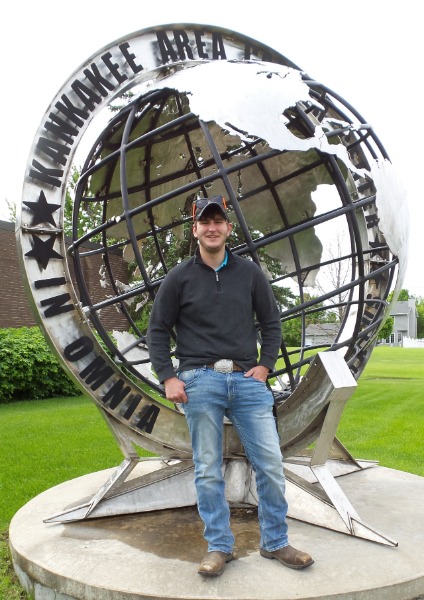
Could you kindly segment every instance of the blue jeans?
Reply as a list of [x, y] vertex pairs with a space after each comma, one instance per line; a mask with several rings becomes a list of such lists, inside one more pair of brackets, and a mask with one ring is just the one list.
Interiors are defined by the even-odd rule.
[[220, 373], [206, 367], [178, 373], [185, 385], [188, 401], [183, 406], [191, 436], [199, 514], [204, 524], [204, 536], [208, 544], [208, 551], [232, 552], [235, 538], [230, 527], [230, 511], [225, 495], [225, 484], [222, 473], [223, 417], [228, 417], [237, 431], [256, 476], [258, 499], [258, 516], [261, 536], [260, 547], [271, 552], [288, 545], [287, 525], [286, 521], [287, 509], [283, 463], [273, 412], [273, 397], [266, 384], [250, 377], [246, 378], [242, 372]]

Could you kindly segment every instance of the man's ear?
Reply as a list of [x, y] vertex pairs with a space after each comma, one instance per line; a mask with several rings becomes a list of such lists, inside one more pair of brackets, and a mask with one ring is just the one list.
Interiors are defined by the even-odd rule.
[[196, 225], [194, 222], [192, 228], [193, 235], [196, 239], [197, 238], [197, 234]]

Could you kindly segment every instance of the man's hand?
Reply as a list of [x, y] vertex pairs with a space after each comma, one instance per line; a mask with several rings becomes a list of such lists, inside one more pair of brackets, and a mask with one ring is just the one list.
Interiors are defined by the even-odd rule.
[[183, 382], [176, 377], [172, 377], [165, 380], [164, 383], [166, 398], [171, 401], [175, 403], [187, 403], [188, 399], [186, 394], [184, 390], [185, 386], [184, 382]]
[[269, 371], [270, 370], [266, 367], [262, 365], [258, 365], [247, 371], [244, 375], [244, 377], [252, 377], [257, 380], [264, 382], [266, 382]]

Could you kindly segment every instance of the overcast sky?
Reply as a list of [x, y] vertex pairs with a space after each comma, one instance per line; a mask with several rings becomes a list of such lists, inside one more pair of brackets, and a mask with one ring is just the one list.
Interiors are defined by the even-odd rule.
[[2, 94], [1, 99], [2, 131], [0, 185], [0, 219], [8, 219], [7, 201], [20, 204], [23, 178], [31, 144], [48, 105], [72, 73], [93, 54], [116, 39], [146, 27], [168, 23], [202, 23], [224, 27], [254, 38], [272, 47], [334, 91], [350, 104], [371, 124], [389, 155], [408, 193], [410, 220], [409, 264], [404, 285], [413, 294], [424, 296], [424, 275], [421, 240], [424, 235], [424, 203], [420, 176], [423, 170], [419, 137], [421, 129], [422, 45], [422, 25], [420, 3], [413, 0], [398, 2], [390, 0], [341, 0], [301, 1], [271, 0], [252, 3], [246, 0], [217, 0], [210, 2], [187, 0], [183, 2], [134, 0], [73, 0], [66, 4], [51, 0], [39, 0], [30, 3], [16, 0], [9, 4], [0, 26], [0, 43], [2, 67]]

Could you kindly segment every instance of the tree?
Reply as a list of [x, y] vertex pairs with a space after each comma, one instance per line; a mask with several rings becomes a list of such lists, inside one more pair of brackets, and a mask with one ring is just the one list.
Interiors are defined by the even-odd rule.
[[402, 289], [400, 292], [397, 300], [400, 301], [406, 301], [410, 299], [409, 291], [405, 289]]
[[[301, 346], [302, 340], [302, 325], [303, 321], [301, 315], [293, 317], [284, 321], [284, 313], [283, 315], [282, 329], [284, 341], [286, 346], [297, 347]], [[334, 323], [337, 321], [337, 317], [336, 313], [329, 309], [322, 303], [318, 303], [305, 311], [305, 316], [304, 320], [305, 330], [308, 325], [320, 323]], [[317, 297], [311, 296], [305, 292], [304, 297], [304, 303], [317, 299]], [[301, 304], [299, 297], [294, 306]]]
[[424, 338], [424, 297], [417, 296], [416, 298], [415, 296], [416, 304], [416, 309], [418, 314], [417, 327], [417, 338], [422, 339], [420, 338]]
[[[102, 222], [103, 210], [103, 203], [100, 201], [81, 202], [78, 215], [78, 225], [77, 236], [78, 238], [87, 233]], [[72, 237], [72, 233], [74, 202], [74, 192], [80, 176], [81, 169], [72, 164], [71, 172], [66, 190], [64, 209], [64, 222], [63, 226], [65, 235]], [[99, 242], [102, 240], [100, 235], [90, 237], [90, 242]], [[89, 191], [89, 184], [87, 188], [87, 194]]]
[[[409, 300], [411, 296], [410, 295], [408, 290], [406, 289], [401, 289], [398, 296], [397, 301], [405, 301]], [[391, 302], [394, 293], [393, 291], [388, 294], [388, 301]]]
[[343, 286], [350, 281], [350, 277], [352, 266], [352, 262], [351, 258], [347, 258], [348, 250], [346, 241], [343, 232], [337, 231], [335, 237], [325, 249], [325, 255], [322, 260], [329, 263], [324, 266], [320, 267], [320, 272], [315, 283], [315, 287], [318, 291], [320, 295], [324, 295], [333, 289], [336, 293], [328, 299], [328, 303], [334, 305], [334, 313], [337, 314], [338, 320], [341, 323], [346, 309], [345, 304], [349, 294], [349, 290], [339, 291]]
[[10, 221], [16, 223], [16, 203], [12, 202], [11, 202], [6, 199], [7, 207], [8, 205], [9, 217]]
[[389, 316], [386, 320], [384, 324], [379, 331], [378, 336], [379, 339], [388, 339], [393, 331], [394, 323], [394, 318]]

